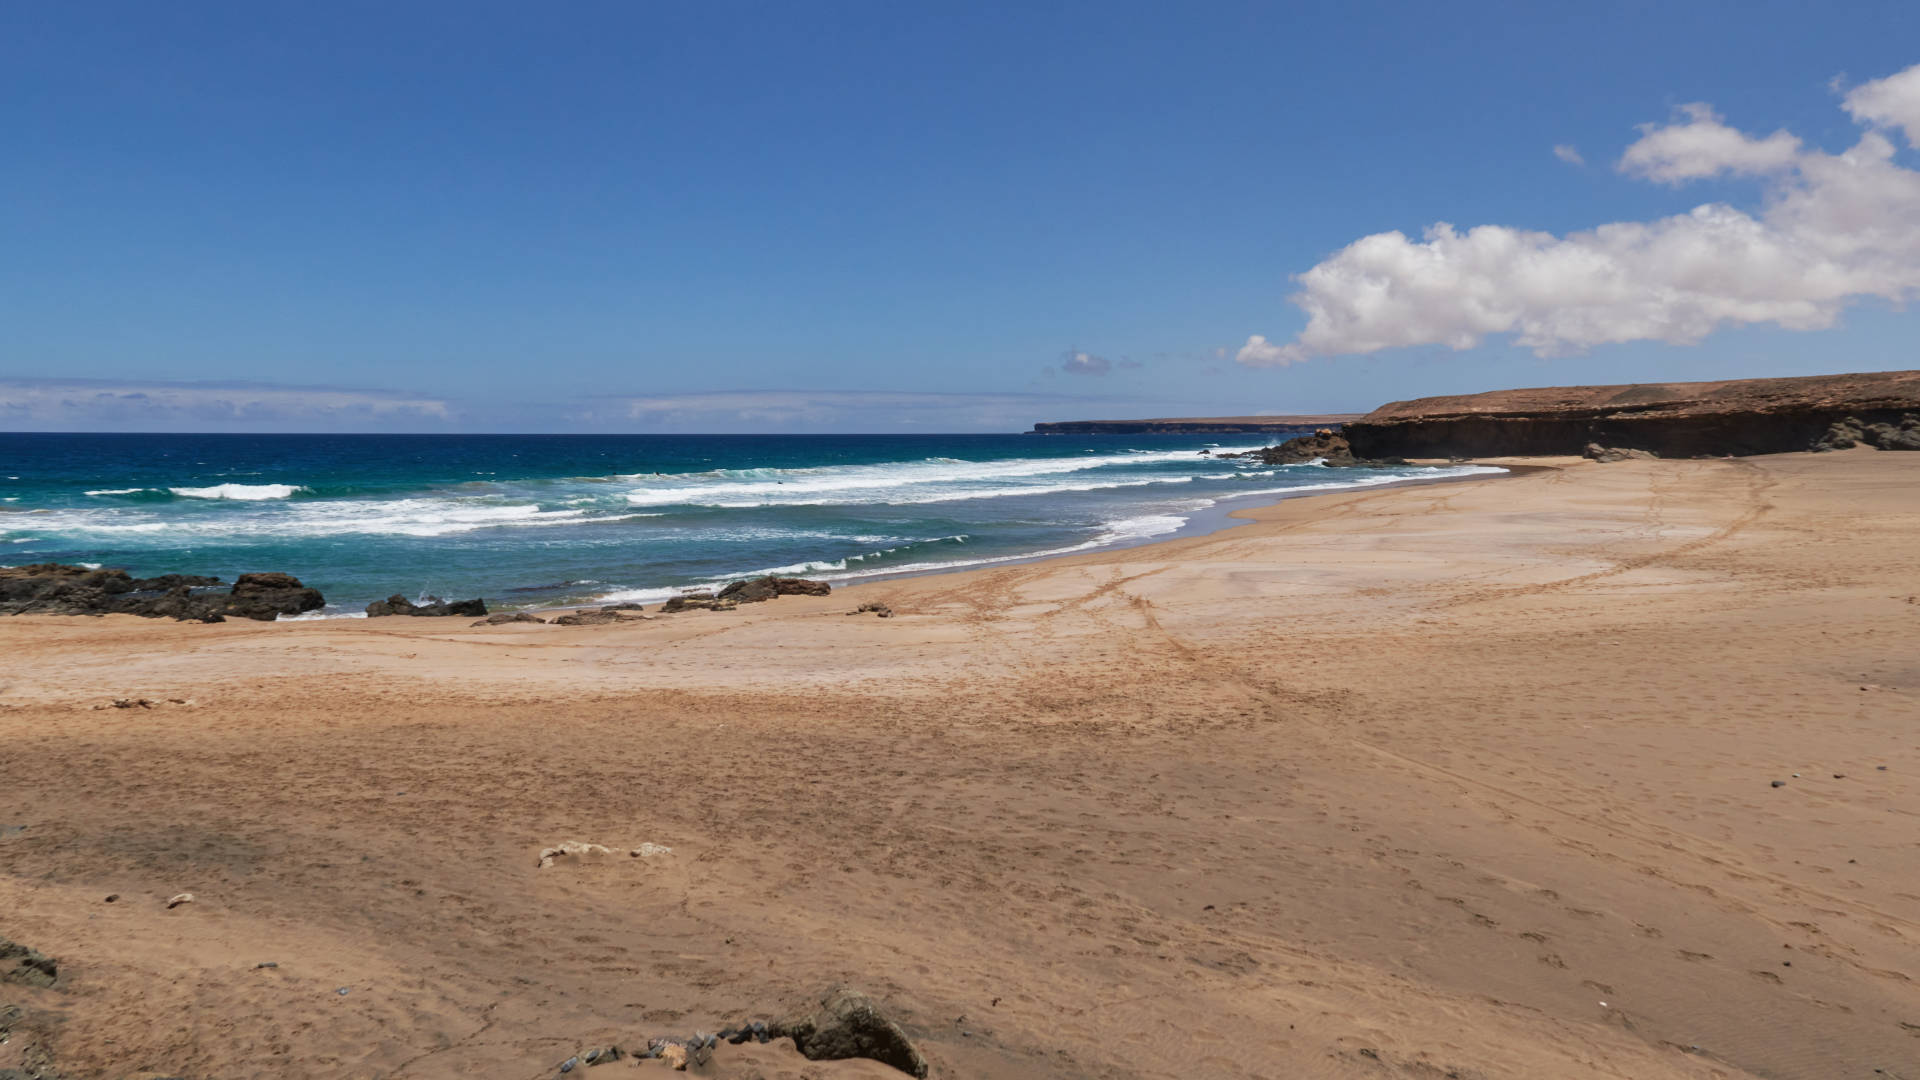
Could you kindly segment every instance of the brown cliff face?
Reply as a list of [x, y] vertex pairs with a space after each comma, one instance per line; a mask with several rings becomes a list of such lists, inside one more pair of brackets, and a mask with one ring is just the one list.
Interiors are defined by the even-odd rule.
[[1418, 399], [1385, 405], [1343, 428], [1356, 456], [1371, 458], [1580, 454], [1588, 444], [1649, 451], [1667, 457], [1741, 455], [1831, 448], [1850, 444], [1834, 436], [1835, 424], [1855, 432], [1854, 441], [1889, 449], [1920, 449], [1920, 370], [1826, 376], [1712, 382], [1540, 388]]

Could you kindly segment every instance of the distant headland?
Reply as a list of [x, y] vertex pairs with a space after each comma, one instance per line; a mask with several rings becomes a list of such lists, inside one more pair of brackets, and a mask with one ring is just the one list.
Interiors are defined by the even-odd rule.
[[[1035, 424], [1034, 433], [1234, 432], [1292, 434], [1332, 428], [1355, 459], [1450, 458], [1638, 452], [1665, 457], [1700, 457], [1836, 449], [1862, 445], [1891, 450], [1920, 449], [1920, 370], [1801, 377], [1519, 389], [1391, 402], [1367, 414], [1093, 421]], [[1328, 447], [1319, 442], [1299, 448], [1311, 458], [1328, 457]]]
[[1035, 423], [1030, 434], [1132, 434], [1155, 433], [1193, 434], [1232, 433], [1297, 434], [1323, 427], [1334, 427], [1359, 419], [1362, 414], [1344, 414], [1285, 415], [1206, 418], [1166, 418], [1127, 420], [1090, 420]]

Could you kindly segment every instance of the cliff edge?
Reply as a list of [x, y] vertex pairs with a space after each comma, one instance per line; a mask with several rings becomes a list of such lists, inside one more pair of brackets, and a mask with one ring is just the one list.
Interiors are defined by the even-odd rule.
[[1920, 370], [1711, 382], [1533, 388], [1392, 402], [1343, 427], [1355, 455], [1363, 458], [1579, 455], [1590, 445], [1645, 451], [1665, 457], [1720, 456], [1831, 449], [1862, 443], [1886, 449], [1920, 449]]

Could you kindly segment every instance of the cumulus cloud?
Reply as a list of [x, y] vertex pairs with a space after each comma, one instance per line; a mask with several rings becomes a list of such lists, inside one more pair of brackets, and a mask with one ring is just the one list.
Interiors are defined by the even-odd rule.
[[1297, 344], [1280, 345], [1269, 341], [1265, 336], [1256, 334], [1249, 337], [1247, 341], [1237, 352], [1236, 361], [1243, 365], [1253, 367], [1268, 367], [1285, 366], [1306, 359], [1307, 355], [1303, 347]]
[[1901, 129], [1909, 145], [1920, 147], [1920, 64], [1893, 75], [1861, 86], [1847, 93], [1842, 105], [1858, 123]]
[[376, 391], [241, 383], [196, 383], [62, 379], [0, 379], [0, 429], [20, 431], [206, 431], [337, 430], [368, 427], [436, 426], [452, 418], [446, 400]]
[[1067, 374], [1101, 376], [1107, 375], [1112, 369], [1112, 363], [1105, 357], [1075, 350], [1068, 353], [1060, 368]]
[[1565, 163], [1577, 166], [1585, 165], [1585, 159], [1575, 147], [1569, 144], [1558, 144], [1553, 147], [1552, 152], [1555, 157]]
[[1851, 148], [1836, 154], [1809, 148], [1784, 130], [1760, 137], [1736, 130], [1705, 104], [1685, 105], [1664, 125], [1647, 125], [1617, 163], [1624, 174], [1668, 185], [1725, 176], [1755, 177], [1764, 184], [1761, 204], [1755, 213], [1717, 202], [1659, 220], [1608, 224], [1563, 236], [1493, 224], [1462, 230], [1444, 222], [1432, 226], [1416, 241], [1397, 231], [1361, 238], [1296, 278], [1301, 287], [1290, 299], [1307, 314], [1307, 326], [1291, 344], [1276, 344], [1254, 334], [1237, 353], [1240, 364], [1257, 367], [1284, 365], [1316, 356], [1360, 354], [1401, 346], [1475, 347], [1490, 335], [1504, 335], [1544, 357], [1576, 352], [1598, 345], [1644, 339], [1691, 345], [1722, 326], [1767, 323], [1798, 331], [1831, 327], [1849, 303], [1868, 296], [1900, 303], [1920, 293], [1920, 173], [1897, 164], [1891, 129], [1920, 147], [1920, 65], [1849, 91], [1842, 106], [1867, 128]]
[[1801, 156], [1801, 140], [1782, 130], [1759, 140], [1731, 127], [1706, 103], [1693, 103], [1677, 107], [1669, 125], [1641, 124], [1642, 137], [1627, 149], [1618, 166], [1621, 172], [1671, 184], [1723, 175], [1771, 175], [1791, 169]]

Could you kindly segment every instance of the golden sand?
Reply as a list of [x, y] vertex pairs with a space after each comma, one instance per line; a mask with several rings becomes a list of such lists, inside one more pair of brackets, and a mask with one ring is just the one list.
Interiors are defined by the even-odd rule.
[[[1289, 500], [1211, 536], [1012, 567], [894, 581], [745, 608], [578, 629], [420, 619], [200, 626], [116, 617], [0, 619], [0, 933], [59, 959], [57, 988], [0, 987], [29, 1017], [0, 1048], [0, 1069], [37, 1045], [70, 1077], [542, 1077], [583, 1048], [773, 1016], [839, 982], [863, 988], [893, 1010], [943, 1077], [1918, 1078], [1920, 1069], [1920, 455], [1856, 451], [1737, 460], [1579, 463], [1492, 480]], [[720, 1045], [707, 1076], [898, 1077], [874, 1062], [809, 1063], [782, 1047]], [[540, 853], [569, 841], [608, 848], [541, 869]], [[864, 600], [891, 604], [893, 619], [845, 615]]]

